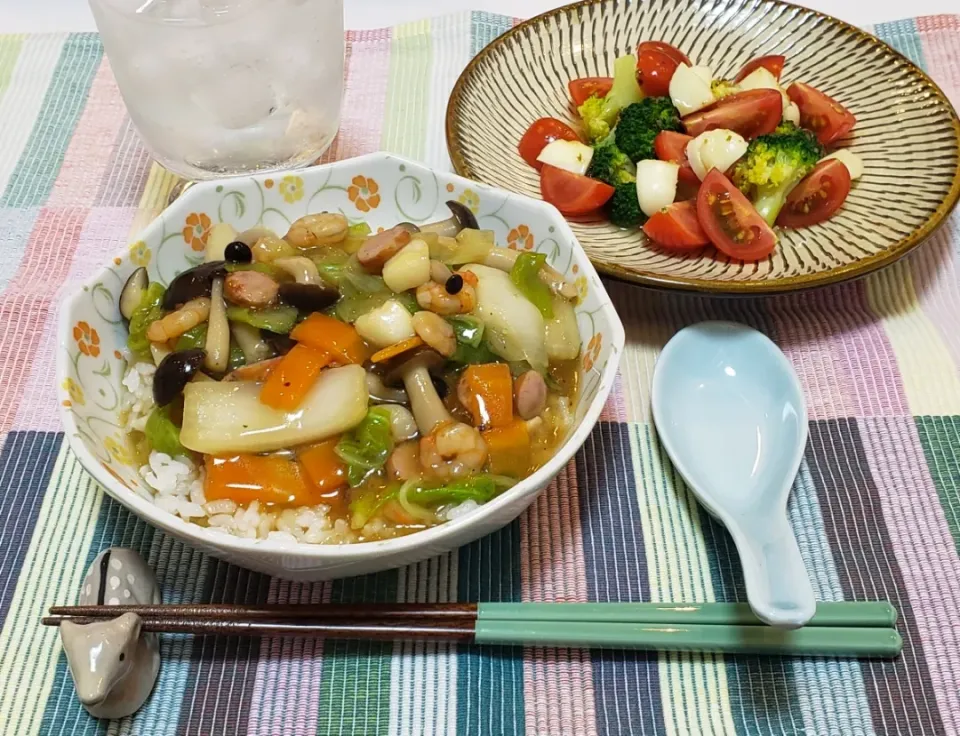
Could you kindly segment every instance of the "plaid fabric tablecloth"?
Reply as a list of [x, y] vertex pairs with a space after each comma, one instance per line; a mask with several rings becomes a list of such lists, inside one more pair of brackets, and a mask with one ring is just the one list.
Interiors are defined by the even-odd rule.
[[[152, 164], [127, 117], [97, 35], [0, 36], [0, 433], [0, 734], [221, 734], [378, 736], [382, 734], [530, 735], [721, 734], [957, 734], [960, 727], [960, 219], [956, 214], [916, 255], [867, 280], [809, 294], [773, 299], [728, 301], [648, 292], [622, 284], [609, 284], [629, 339], [619, 381], [599, 425], [571, 465], [523, 517], [502, 531], [452, 553], [405, 569], [314, 585], [291, 584], [227, 565], [174, 541], [134, 518], [91, 482], [68, 451], [58, 419], [54, 381], [55, 317], [61, 296], [110, 257], [161, 209], [174, 180]], [[733, 318], [761, 328], [783, 347], [799, 373], [811, 407], [810, 439], [789, 510], [819, 599], [890, 599], [900, 611], [905, 650], [894, 662], [458, 647], [442, 645], [165, 637], [161, 675], [150, 700], [135, 716], [114, 723], [93, 720], [79, 707], [56, 632], [38, 625], [47, 606], [75, 601], [81, 576], [97, 552], [110, 544], [136, 547], [158, 571], [166, 601], [217, 601], [742, 600], [743, 583], [730, 538], [697, 504], [670, 467], [651, 427], [648, 390], [656, 352], [680, 326], [705, 318]], [[349, 36], [347, 87], [342, 131], [328, 158], [347, 157], [382, 148], [436, 165], [448, 165], [441, 125], [449, 89], [467, 60], [513, 21], [476, 12]], [[960, 16], [939, 16], [877, 26], [873, 31], [925, 68], [960, 107]]]

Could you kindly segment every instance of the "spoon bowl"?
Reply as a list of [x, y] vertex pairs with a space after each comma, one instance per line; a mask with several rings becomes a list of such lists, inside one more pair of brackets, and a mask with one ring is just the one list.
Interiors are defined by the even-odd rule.
[[813, 593], [786, 511], [790, 490], [799, 469], [808, 435], [806, 406], [797, 376], [779, 348], [763, 334], [738, 323], [704, 322], [683, 329], [674, 336], [661, 353], [654, 372], [652, 401], [654, 418], [661, 441], [681, 476], [706, 508], [727, 527], [737, 547], [743, 567], [749, 603], [759, 619], [778, 627], [795, 628], [807, 622], [816, 611]]

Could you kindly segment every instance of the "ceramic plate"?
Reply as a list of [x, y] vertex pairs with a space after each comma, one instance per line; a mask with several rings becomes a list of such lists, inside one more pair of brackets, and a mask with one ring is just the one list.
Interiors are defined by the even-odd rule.
[[602, 222], [570, 222], [575, 233], [600, 272], [645, 284], [718, 293], [770, 293], [828, 284], [863, 275], [893, 262], [928, 238], [955, 205], [960, 194], [960, 120], [943, 93], [921, 70], [880, 40], [832, 17], [774, 0], [589, 0], [552, 11], [517, 26], [490, 44], [468, 65], [453, 91], [447, 113], [447, 140], [454, 167], [461, 175], [539, 198], [539, 175], [518, 156], [517, 144], [530, 122], [549, 115], [576, 124], [566, 88], [570, 78], [610, 75], [615, 57], [634, 52], [639, 40], [663, 40], [674, 44], [722, 77], [732, 77], [745, 62], [759, 55], [782, 54], [787, 58], [782, 80], [807, 82], [843, 103], [857, 116], [858, 123], [851, 135], [839, 143], [861, 155], [866, 169], [838, 216], [816, 227], [781, 231], [779, 247], [763, 262], [747, 264], [720, 256], [710, 247], [682, 256], [654, 247], [639, 230], [626, 231]]

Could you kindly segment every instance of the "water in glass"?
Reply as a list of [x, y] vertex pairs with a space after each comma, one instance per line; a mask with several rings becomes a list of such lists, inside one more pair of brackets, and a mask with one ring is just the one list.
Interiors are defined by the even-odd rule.
[[344, 67], [343, 0], [90, 0], [107, 56], [132, 119], [152, 153], [167, 169], [187, 178], [201, 179], [309, 165], [331, 144], [339, 126]]

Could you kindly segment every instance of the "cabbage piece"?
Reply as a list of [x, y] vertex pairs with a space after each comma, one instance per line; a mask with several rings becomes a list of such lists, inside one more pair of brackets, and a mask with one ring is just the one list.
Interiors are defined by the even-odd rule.
[[297, 308], [290, 306], [283, 306], [261, 309], [253, 309], [246, 307], [231, 306], [226, 309], [228, 321], [233, 322], [238, 322], [279, 334], [288, 334], [296, 324], [298, 313]]
[[553, 317], [545, 321], [546, 345], [547, 354], [550, 360], [568, 360], [576, 358], [580, 354], [581, 342], [575, 309], [571, 302], [558, 295], [552, 296]]
[[479, 504], [486, 503], [507, 488], [515, 484], [514, 480], [501, 476], [479, 474], [453, 481], [445, 486], [416, 479], [406, 482], [401, 488], [399, 494], [401, 503], [406, 507], [408, 503], [429, 508], [450, 504], [456, 505], [472, 499]]
[[369, 474], [383, 467], [393, 449], [394, 443], [391, 428], [391, 414], [383, 407], [374, 407], [369, 410], [363, 420], [351, 431], [342, 436], [334, 451], [347, 465], [347, 478], [351, 487], [359, 486]]
[[366, 373], [360, 365], [349, 365], [324, 371], [296, 410], [288, 412], [276, 410], [260, 402], [259, 397], [262, 383], [247, 381], [225, 382], [191, 382], [184, 388], [184, 407], [180, 441], [187, 448], [201, 453], [214, 454], [267, 452], [327, 439], [355, 427], [366, 417], [369, 397], [366, 384]]
[[450, 362], [466, 365], [498, 362], [499, 358], [491, 350], [483, 338], [485, 329], [483, 323], [474, 317], [466, 315], [459, 315], [446, 318], [453, 327], [457, 343], [455, 351], [449, 358]]
[[479, 282], [476, 288], [477, 306], [474, 313], [485, 325], [485, 341], [493, 352], [507, 361], [518, 361], [525, 360], [535, 369], [542, 372], [547, 369], [548, 357], [546, 349], [544, 319], [539, 311], [512, 282], [508, 274], [500, 270], [476, 264], [470, 264], [461, 269], [475, 273]]
[[396, 498], [401, 486], [397, 482], [387, 486], [371, 488], [367, 487], [360, 490], [350, 501], [349, 508], [351, 515], [351, 529], [360, 530], [390, 501]]
[[145, 427], [144, 432], [151, 449], [174, 457], [188, 454], [188, 452], [180, 442], [180, 430], [172, 420], [170, 416], [170, 405], [162, 407], [155, 407], [148, 418]]
[[151, 323], [163, 317], [163, 311], [161, 306], [165, 291], [164, 287], [156, 282], [151, 282], [143, 294], [139, 304], [134, 310], [130, 319], [127, 344], [131, 352], [141, 360], [152, 360], [149, 341], [145, 335]]

